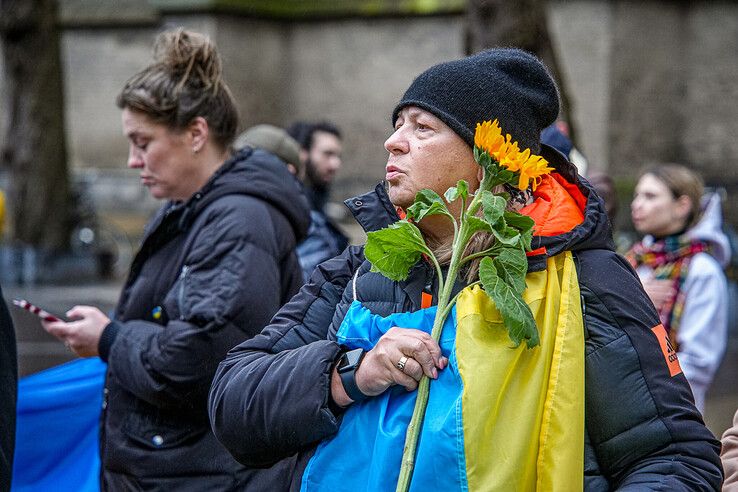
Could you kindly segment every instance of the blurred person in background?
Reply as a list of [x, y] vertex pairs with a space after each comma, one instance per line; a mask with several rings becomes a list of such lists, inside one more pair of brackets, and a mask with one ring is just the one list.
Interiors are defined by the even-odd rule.
[[325, 121], [316, 123], [295, 122], [287, 129], [287, 133], [300, 144], [300, 157], [305, 166], [305, 176], [304, 183], [310, 199], [313, 209], [323, 210], [330, 194], [330, 190], [336, 176], [342, 165], [342, 136], [340, 130], [332, 123]]
[[247, 146], [257, 149], [261, 149], [271, 153], [280, 158], [285, 164], [292, 175], [300, 179], [304, 178], [304, 167], [300, 158], [300, 145], [284, 129], [268, 124], [260, 124], [252, 127], [240, 134], [233, 145], [234, 149], [240, 150]]
[[620, 230], [617, 226], [617, 216], [619, 209], [619, 200], [615, 184], [611, 176], [604, 172], [600, 171], [591, 171], [586, 177], [599, 196], [601, 197], [604, 203], [606, 213], [610, 222], [616, 251], [621, 254], [625, 254], [633, 245], [636, 242], [637, 238], [633, 232]]
[[348, 239], [333, 222], [325, 212], [331, 186], [342, 163], [341, 155], [342, 151], [341, 133], [335, 125], [327, 122], [312, 123], [302, 122], [295, 122], [286, 130], [300, 145], [300, 156], [305, 169], [304, 181], [306, 192], [311, 203], [311, 223], [307, 238], [298, 246], [297, 251], [305, 280], [309, 278], [317, 265], [341, 253], [348, 245]]
[[588, 162], [584, 155], [573, 145], [569, 135], [569, 126], [567, 122], [562, 120], [557, 120], [541, 131], [541, 142], [552, 147], [563, 154], [570, 162], [574, 164], [579, 174], [583, 176], [586, 175], [588, 168]]
[[605, 206], [605, 210], [612, 226], [614, 226], [619, 206], [618, 198], [614, 183], [611, 177], [606, 173], [598, 171], [592, 171], [586, 177], [597, 193], [603, 200]]
[[727, 281], [722, 269], [730, 260], [730, 249], [728, 239], [722, 231], [722, 219], [719, 196], [715, 194], [703, 197], [704, 190], [702, 180], [685, 166], [674, 164], [666, 164], [649, 168], [639, 177], [631, 207], [631, 216], [635, 229], [646, 236], [631, 248], [626, 256], [638, 273], [645, 289], [658, 311], [661, 322], [668, 334], [673, 349], [677, 352], [679, 363], [690, 384], [697, 407], [703, 412], [706, 393], [718, 368], [727, 344], [728, 298]]
[[107, 363], [101, 430], [101, 486], [103, 490], [269, 490], [273, 477], [289, 472], [289, 459], [273, 469], [252, 470], [236, 462], [213, 436], [207, 417], [207, 393], [216, 368], [230, 348], [260, 332], [280, 306], [290, 299], [303, 282], [294, 248], [309, 226], [309, 209], [298, 183], [280, 160], [265, 151], [249, 149], [231, 154], [230, 148], [237, 131], [238, 117], [234, 100], [222, 77], [221, 62], [214, 45], [205, 35], [180, 29], [159, 34], [154, 46], [154, 62], [128, 80], [117, 98], [129, 147], [128, 167], [139, 171], [141, 182], [155, 198], [168, 201], [147, 227], [143, 242], [134, 260], [112, 319], [93, 306], [75, 306], [66, 314], [72, 321], [44, 322], [45, 329], [62, 340], [77, 356], [98, 356]]

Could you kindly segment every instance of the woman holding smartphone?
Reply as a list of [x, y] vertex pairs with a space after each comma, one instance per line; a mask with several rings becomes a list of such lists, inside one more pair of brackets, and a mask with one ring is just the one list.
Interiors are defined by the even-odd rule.
[[309, 210], [298, 184], [279, 159], [263, 151], [248, 148], [231, 155], [230, 146], [237, 132], [238, 118], [233, 98], [222, 77], [220, 60], [213, 44], [204, 35], [180, 29], [159, 34], [154, 49], [155, 62], [128, 80], [117, 99], [129, 148], [128, 168], [139, 170], [141, 183], [156, 198], [168, 201], [148, 226], [111, 320], [95, 306], [75, 306], [65, 315], [73, 321], [44, 322], [44, 327], [82, 357], [98, 356], [108, 364], [101, 427], [102, 490], [267, 490], [273, 474], [283, 473], [283, 469], [251, 470], [237, 463], [215, 439], [208, 423], [206, 403], [211, 380], [218, 365], [231, 347], [257, 334], [282, 304], [301, 286], [301, 273], [294, 248], [308, 230]]

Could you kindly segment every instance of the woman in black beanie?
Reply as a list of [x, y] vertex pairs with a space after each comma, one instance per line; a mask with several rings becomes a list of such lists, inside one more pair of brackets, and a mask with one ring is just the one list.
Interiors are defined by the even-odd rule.
[[[615, 253], [603, 203], [562, 155], [539, 143], [540, 131], [556, 118], [559, 106], [556, 86], [544, 66], [533, 56], [518, 49], [495, 49], [432, 67], [416, 78], [391, 115], [395, 131], [387, 140], [386, 182], [370, 193], [345, 201], [360, 224], [369, 232], [396, 222], [422, 188], [441, 194], [464, 178], [473, 192], [480, 184], [481, 170], [472, 153], [476, 123], [495, 119], [520, 147], [542, 155], [555, 170], [532, 187], [510, 194], [508, 206], [536, 220], [526, 280], [532, 282], [565, 257], [574, 286], [568, 295], [563, 288], [549, 287], [540, 303], [559, 295], [579, 329], [581, 343], [573, 355], [584, 361], [582, 414], [561, 425], [578, 429], [577, 439], [558, 451], [561, 458], [568, 453], [580, 464], [573, 475], [553, 477], [557, 465], [541, 466], [535, 455], [548, 437], [520, 424], [514, 416], [515, 405], [526, 405], [483, 390], [465, 393], [476, 375], [497, 364], [482, 343], [470, 345], [477, 364], [465, 373], [459, 342], [469, 334], [457, 331], [438, 344], [424, 331], [401, 324], [373, 334], [369, 343], [356, 347], [343, 324], [360, 306], [372, 320], [420, 310], [437, 302], [435, 269], [421, 258], [403, 281], [393, 281], [372, 270], [362, 247], [353, 247], [319, 266], [306, 286], [282, 309], [260, 335], [232, 349], [217, 371], [208, 402], [214, 433], [238, 460], [250, 466], [267, 466], [297, 454], [295, 474], [273, 485], [273, 490], [394, 490], [407, 420], [399, 422], [392, 406], [379, 406], [388, 396], [414, 391], [423, 376], [431, 378], [431, 398], [448, 405], [446, 414], [426, 414], [411, 488], [415, 490], [606, 490], [611, 489], [716, 490], [722, 481], [718, 443], [704, 425], [679, 367], [660, 346], [658, 317], [631, 268]], [[494, 429], [468, 426], [467, 412], [484, 417], [504, 405], [513, 408], [513, 418], [497, 424], [512, 430], [517, 439], [531, 442], [532, 472], [504, 453], [514, 443], [484, 440]], [[443, 258], [454, 232], [449, 222], [432, 214], [416, 223], [435, 256]], [[458, 403], [435, 385], [446, 377], [463, 387]], [[470, 267], [455, 288], [460, 290], [477, 279], [478, 271]], [[382, 408], [367, 421], [353, 418], [360, 409]], [[480, 251], [495, 240], [482, 236]], [[511, 481], [499, 478], [511, 472]], [[559, 315], [546, 311], [545, 318]]]

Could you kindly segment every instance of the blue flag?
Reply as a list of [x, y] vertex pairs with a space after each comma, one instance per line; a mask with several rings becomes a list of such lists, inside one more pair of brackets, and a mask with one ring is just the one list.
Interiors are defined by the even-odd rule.
[[14, 492], [50, 490], [59, 491], [98, 491], [100, 463], [99, 454], [99, 426], [106, 366], [98, 357], [86, 359], [79, 359], [23, 378], [18, 382], [17, 429], [12, 488]]

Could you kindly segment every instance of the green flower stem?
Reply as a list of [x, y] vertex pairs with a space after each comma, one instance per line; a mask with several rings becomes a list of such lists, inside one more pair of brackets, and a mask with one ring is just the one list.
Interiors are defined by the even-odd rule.
[[[458, 223], [455, 218], [451, 217], [454, 225], [454, 240], [452, 246], [452, 255], [445, 281], [440, 266], [433, 254], [429, 255], [436, 268], [439, 281], [439, 298], [431, 336], [438, 343], [445, 321], [457, 299], [458, 294], [451, 299], [451, 295], [459, 271], [462, 265], [475, 258], [487, 256], [494, 251], [494, 247], [481, 252], [462, 258], [463, 253], [469, 240], [473, 234], [470, 230], [466, 220], [468, 216], [476, 215], [482, 204], [481, 200], [482, 190], [491, 190], [498, 184], [498, 180], [489, 178], [485, 172], [479, 189], [467, 207], [466, 201], [462, 196], [462, 204], [460, 217]], [[417, 396], [412, 416], [407, 430], [400, 471], [396, 492], [408, 492], [414, 468], [417, 445], [429, 398], [430, 380], [427, 376], [423, 376], [418, 385]], [[479, 280], [470, 285], [480, 284]]]
[[[462, 291], [459, 291], [448, 304], [444, 310], [442, 314], [442, 318], [445, 322], [445, 320], [450, 313], [458, 298]], [[467, 285], [463, 291], [476, 285], [480, 285], [481, 283], [480, 281], [476, 281]]]
[[436, 270], [436, 274], [438, 279], [439, 285], [439, 292], [443, 291], [445, 283], [443, 278], [442, 271], [441, 267], [436, 258], [433, 254], [429, 249], [426, 254], [431, 260]]
[[454, 228], [454, 237], [458, 237], [459, 227], [457, 219], [452, 216], [451, 218]]
[[[418, 384], [417, 396], [412, 416], [407, 430], [399, 476], [396, 491], [401, 492], [408, 492], [411, 481], [415, 462], [416, 449], [425, 413], [429, 396], [430, 380], [427, 376], [423, 376]], [[450, 300], [451, 295], [460, 266], [460, 258], [469, 236], [467, 224], [462, 220], [460, 230], [455, 239], [453, 247], [452, 256], [445, 284], [439, 270], [439, 296], [437, 308], [431, 335], [437, 343], [440, 339], [443, 326], [453, 304]], [[433, 259], [437, 266], [437, 261]]]
[[496, 245], [492, 247], [477, 253], [471, 254], [465, 257], [461, 261], [461, 266], [477, 258], [494, 255], [500, 248]]
[[[499, 188], [501, 184], [520, 180], [517, 174], [503, 167], [487, 153], [474, 146], [474, 157], [484, 173], [477, 193], [470, 193], [467, 181], [459, 180], [456, 187], [450, 187], [442, 197], [432, 190], [420, 190], [410, 208], [408, 220], [368, 234], [365, 255], [372, 264], [372, 269], [393, 280], [405, 280], [422, 255], [434, 264], [438, 280], [438, 303], [431, 334], [432, 338], [438, 343], [445, 322], [458, 298], [452, 294], [460, 269], [470, 261], [483, 258], [480, 264], [480, 280], [470, 285], [482, 284], [488, 297], [495, 301], [507, 327], [509, 336], [516, 346], [525, 338], [530, 348], [537, 344], [535, 321], [530, 310], [519, 295], [527, 265], [516, 248], [530, 249], [532, 221], [507, 213], [505, 203], [511, 196]], [[429, 396], [430, 380], [424, 376], [419, 382], [414, 410], [407, 431], [396, 491], [407, 492], [412, 479], [416, 450]], [[453, 222], [452, 256], [445, 277], [438, 260], [428, 246], [422, 232], [413, 223], [413, 219], [420, 221], [427, 215], [443, 215]], [[476, 231], [489, 230], [499, 243], [482, 251], [464, 255], [468, 243]], [[461, 208], [458, 218], [450, 212], [449, 206], [459, 198]], [[499, 261], [494, 260], [493, 256], [499, 256]]]
[[470, 204], [468, 210], [464, 211], [465, 215], [475, 215], [479, 209], [481, 205], [481, 198], [480, 200], [482, 188], [480, 188], [475, 195], [474, 198]]

